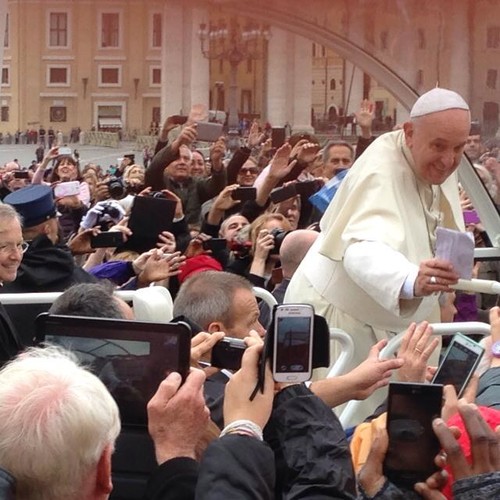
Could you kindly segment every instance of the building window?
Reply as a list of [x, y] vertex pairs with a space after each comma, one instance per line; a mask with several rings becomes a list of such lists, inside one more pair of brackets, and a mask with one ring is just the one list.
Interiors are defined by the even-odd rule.
[[418, 48], [420, 49], [424, 49], [426, 48], [426, 44], [425, 33], [424, 29], [420, 28], [417, 31], [417, 40]]
[[6, 21], [4, 37], [4, 47], [7, 48], [9, 47], [9, 29], [10, 17], [8, 13], [7, 13], [6, 17]]
[[47, 86], [70, 86], [70, 70], [69, 66], [60, 65], [48, 66], [47, 79]]
[[119, 47], [120, 43], [120, 28], [119, 30], [120, 22], [120, 18], [119, 13], [102, 13], [101, 20], [101, 48], [115, 47]]
[[65, 12], [51, 12], [49, 18], [49, 47], [68, 47], [68, 14]]
[[336, 90], [336, 82], [335, 78], [332, 78], [330, 81], [330, 90], [332, 91]]
[[10, 74], [9, 67], [4, 67], [2, 68], [1, 85], [4, 86], [9, 86], [10, 84]]
[[322, 57], [326, 57], [326, 50], [325, 46], [321, 46], [321, 55]]
[[382, 31], [380, 34], [380, 40], [381, 50], [386, 50], [388, 47], [388, 32], [386, 31]]
[[9, 122], [9, 107], [7, 106], [1, 106], [0, 111], [0, 121], [3, 122]]
[[98, 81], [99, 86], [104, 86], [117, 87], [121, 86], [121, 66], [101, 66], [99, 69], [99, 83]]
[[159, 67], [151, 67], [150, 87], [151, 86], [160, 86], [161, 84], [161, 68]]
[[159, 107], [153, 107], [152, 110], [152, 121], [158, 124], [160, 123], [161, 119], [161, 108]]
[[491, 26], [487, 28], [487, 48], [500, 48], [500, 26]]
[[419, 87], [423, 85], [424, 81], [424, 76], [422, 68], [417, 71], [416, 82], [417, 87]]
[[219, 73], [223, 73], [224, 69], [224, 61], [221, 57], [221, 59], [219, 59]]
[[312, 57], [315, 58], [316, 56], [316, 43], [312, 43]]
[[497, 70], [495, 69], [489, 69], [487, 72], [486, 86], [491, 89], [496, 89], [497, 85]]
[[159, 13], [154, 13], [152, 20], [152, 48], [161, 48], [162, 44], [162, 15]]

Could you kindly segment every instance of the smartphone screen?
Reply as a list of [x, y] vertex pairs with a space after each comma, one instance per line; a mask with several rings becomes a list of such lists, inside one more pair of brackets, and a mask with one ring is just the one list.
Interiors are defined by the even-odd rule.
[[453, 338], [438, 369], [433, 379], [433, 383], [446, 385], [450, 384], [454, 386], [458, 397], [460, 398], [470, 378], [473, 374], [484, 352], [484, 348], [474, 341], [461, 334], [457, 334]]
[[312, 374], [312, 357], [313, 323], [314, 311], [312, 306], [303, 304], [298, 305], [287, 304], [276, 307], [274, 328], [273, 371], [274, 380], [278, 382], [303, 382], [309, 380]]
[[256, 198], [257, 193], [256, 188], [252, 187], [239, 187], [237, 188], [231, 192], [231, 197], [236, 200], [244, 201], [255, 200]]
[[390, 383], [387, 420], [387, 429], [389, 437], [389, 445], [384, 463], [384, 473], [390, 481], [399, 486], [411, 489], [416, 482], [424, 481], [437, 470], [434, 460], [440, 449], [440, 444], [432, 429], [432, 420], [436, 417], [440, 416], [442, 403], [442, 385], [430, 384]]

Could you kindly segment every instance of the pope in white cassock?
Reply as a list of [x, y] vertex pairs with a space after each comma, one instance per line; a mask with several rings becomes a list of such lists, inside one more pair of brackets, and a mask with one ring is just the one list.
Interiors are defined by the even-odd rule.
[[436, 88], [420, 96], [411, 110], [410, 119], [401, 130], [382, 135], [366, 150], [351, 168], [320, 222], [321, 234], [291, 280], [284, 302], [311, 303], [317, 314], [324, 315], [330, 326], [343, 329], [353, 337], [356, 351], [349, 370], [365, 359], [371, 346], [381, 339], [404, 330], [413, 321], [439, 322], [438, 292], [451, 292], [449, 285], [457, 283], [458, 277], [449, 262], [435, 258], [435, 237], [437, 225], [456, 230], [465, 230], [460, 206], [456, 173], [470, 129], [470, 114], [468, 105], [457, 93], [444, 89]]

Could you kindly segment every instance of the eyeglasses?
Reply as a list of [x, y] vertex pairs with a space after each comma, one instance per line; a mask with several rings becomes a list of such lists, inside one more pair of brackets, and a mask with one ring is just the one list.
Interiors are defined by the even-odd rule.
[[9, 254], [15, 251], [20, 252], [24, 254], [30, 245], [26, 242], [21, 242], [23, 243], [0, 243], [0, 253], [5, 254]]
[[258, 174], [258, 169], [256, 168], [243, 168], [245, 167], [241, 168], [240, 167], [239, 174], [243, 175], [250, 174], [254, 175]]

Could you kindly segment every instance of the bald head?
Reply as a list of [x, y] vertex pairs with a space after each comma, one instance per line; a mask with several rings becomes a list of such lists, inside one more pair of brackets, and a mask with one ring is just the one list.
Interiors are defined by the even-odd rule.
[[280, 259], [284, 278], [291, 278], [312, 245], [320, 233], [312, 230], [296, 230], [287, 234], [282, 243], [280, 250]]

